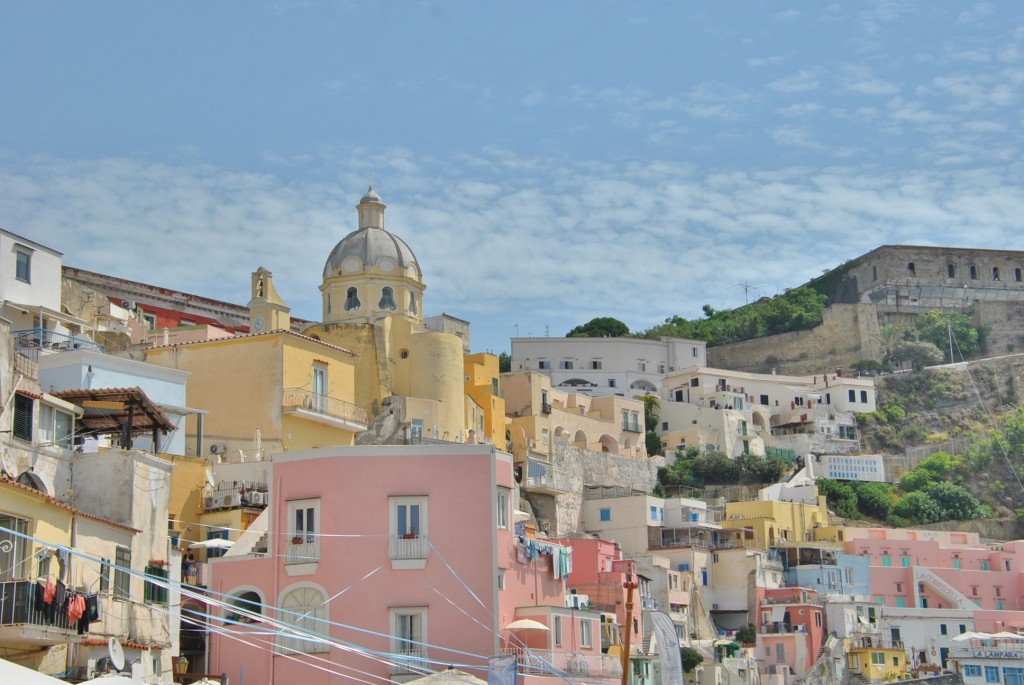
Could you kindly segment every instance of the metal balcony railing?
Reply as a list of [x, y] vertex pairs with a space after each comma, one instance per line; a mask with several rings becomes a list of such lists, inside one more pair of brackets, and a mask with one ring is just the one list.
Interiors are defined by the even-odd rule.
[[10, 626], [24, 624], [71, 631], [75, 628], [68, 622], [67, 613], [54, 605], [43, 605], [38, 609], [35, 601], [36, 583], [30, 580], [0, 582], [0, 626]]
[[319, 543], [319, 539], [314, 536], [303, 537], [302, 535], [289, 539], [286, 545], [285, 557], [286, 555], [285, 563], [289, 565], [294, 564], [315, 563], [320, 560]]
[[398, 652], [392, 654], [390, 658], [391, 662], [390, 671], [392, 675], [405, 675], [409, 674], [422, 675], [425, 670], [430, 670], [429, 666], [426, 662], [427, 656], [427, 651], [425, 647], [415, 646], [404, 647]]
[[33, 361], [38, 361], [39, 352], [57, 352], [75, 350], [83, 350], [104, 351], [104, 347], [87, 338], [73, 336], [42, 328], [35, 328], [13, 331], [11, 335], [15, 342], [15, 349], [19, 352]]
[[319, 394], [300, 388], [286, 388], [283, 393], [282, 404], [285, 409], [303, 409], [328, 416], [365, 425], [368, 421], [367, 410], [346, 401]]

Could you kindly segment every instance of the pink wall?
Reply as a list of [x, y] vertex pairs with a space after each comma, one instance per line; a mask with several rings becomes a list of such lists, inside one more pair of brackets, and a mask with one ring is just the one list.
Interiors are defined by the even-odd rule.
[[[242, 585], [259, 587], [267, 604], [279, 605], [288, 588], [297, 584], [316, 584], [330, 597], [328, 620], [351, 627], [333, 626], [331, 638], [386, 652], [390, 650], [390, 607], [428, 607], [426, 642], [430, 643], [429, 657], [439, 662], [486, 667], [486, 660], [442, 650], [444, 646], [483, 657], [495, 655], [499, 643], [496, 584], [499, 549], [511, 549], [511, 532], [497, 533], [495, 482], [511, 484], [511, 463], [496, 459], [488, 445], [446, 445], [442, 446], [329, 448], [275, 457], [273, 476], [274, 513], [271, 558], [222, 559], [212, 566], [213, 590], [226, 593]], [[301, 662], [316, 662], [316, 656], [330, 659], [332, 669], [344, 672], [347, 667], [388, 679], [390, 668], [367, 657], [333, 648], [329, 654], [302, 656], [297, 660], [270, 656], [267, 649], [256, 649], [234, 640], [213, 638], [211, 671], [237, 675], [243, 665], [247, 682], [341, 683], [349, 678], [320, 672]], [[418, 570], [394, 570], [389, 556], [389, 496], [421, 496], [427, 498], [427, 533], [431, 546], [425, 568]], [[319, 497], [320, 562], [310, 575], [289, 576], [284, 557], [289, 547], [287, 501]], [[352, 677], [368, 677], [352, 671]]]

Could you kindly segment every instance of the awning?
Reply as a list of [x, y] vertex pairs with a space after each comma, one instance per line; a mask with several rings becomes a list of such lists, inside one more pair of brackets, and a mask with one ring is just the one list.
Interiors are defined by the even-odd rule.
[[177, 428], [157, 405], [149, 399], [141, 389], [137, 388], [114, 388], [82, 389], [55, 391], [52, 395], [77, 405], [84, 410], [84, 415], [77, 420], [76, 431], [84, 435], [106, 435], [121, 434], [121, 448], [130, 448], [130, 441], [124, 437], [152, 434], [156, 445], [156, 433], [167, 434]]
[[785, 606], [773, 606], [770, 614], [769, 622], [775, 623], [783, 621], [785, 616], [786, 608]]
[[48, 318], [56, 320], [68, 325], [72, 325], [84, 328], [91, 328], [92, 324], [84, 319], [39, 305], [15, 303], [7, 300], [6, 306], [20, 309], [26, 313], [40, 314]]

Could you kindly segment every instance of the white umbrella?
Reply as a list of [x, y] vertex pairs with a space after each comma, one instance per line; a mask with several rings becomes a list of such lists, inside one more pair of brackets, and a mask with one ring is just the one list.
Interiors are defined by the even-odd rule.
[[96, 677], [86, 681], [82, 681], [79, 685], [145, 685], [140, 682], [124, 675], [113, 674], [109, 674]]
[[516, 631], [522, 630], [525, 631], [533, 630], [544, 631], [549, 631], [550, 629], [544, 624], [532, 619], [519, 619], [505, 626], [505, 630]]
[[989, 639], [991, 635], [984, 633], [968, 631], [951, 638], [951, 641], [957, 641], [955, 642], [965, 641], [973, 639]]
[[225, 549], [229, 549], [233, 546], [234, 542], [229, 540], [218, 538], [213, 538], [205, 541], [195, 542], [189, 545], [189, 548]]
[[456, 669], [450, 666], [447, 670], [429, 674], [406, 682], [406, 685], [486, 685], [487, 681], [478, 678], [469, 673]]
[[1006, 631], [1001, 631], [991, 635], [992, 638], [1006, 639], [1019, 640], [1024, 640], [1024, 635], [1019, 634]]
[[7, 683], [12, 683], [18, 685], [59, 685], [64, 682], [48, 675], [36, 671], [11, 662], [4, 659], [0, 659], [0, 681]]

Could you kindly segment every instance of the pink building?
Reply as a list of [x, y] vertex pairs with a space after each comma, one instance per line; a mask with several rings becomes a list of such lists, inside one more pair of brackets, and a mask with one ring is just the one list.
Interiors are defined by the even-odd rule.
[[764, 590], [764, 596], [759, 606], [759, 622], [755, 654], [762, 673], [783, 676], [782, 681], [788, 683], [791, 677], [799, 677], [805, 675], [819, 655], [827, 633], [824, 611], [817, 592], [808, 588], [790, 587]]
[[[212, 562], [210, 589], [227, 597], [232, 606], [220, 611], [225, 622], [211, 630], [210, 673], [243, 674], [247, 682], [286, 683], [343, 683], [352, 679], [400, 682], [453, 665], [485, 679], [488, 658], [518, 647], [534, 671], [573, 670], [601, 675], [606, 669], [596, 637], [599, 614], [565, 607], [565, 548], [546, 541], [521, 539], [515, 529], [517, 493], [510, 456], [487, 445], [443, 444], [424, 446], [365, 446], [325, 448], [274, 455], [267, 556], [250, 555], [241, 540], [229, 555]], [[518, 631], [503, 628], [521, 618], [533, 618], [549, 628]], [[524, 652], [523, 643], [540, 650]]]
[[1022, 600], [1024, 565], [1024, 540], [987, 545], [980, 542], [976, 533], [927, 531], [896, 529], [847, 529], [846, 547], [848, 553], [871, 557], [870, 586], [872, 595], [878, 603], [891, 607], [942, 608], [970, 609], [975, 612], [976, 630], [995, 632], [1013, 627], [1024, 626], [1024, 606]]

